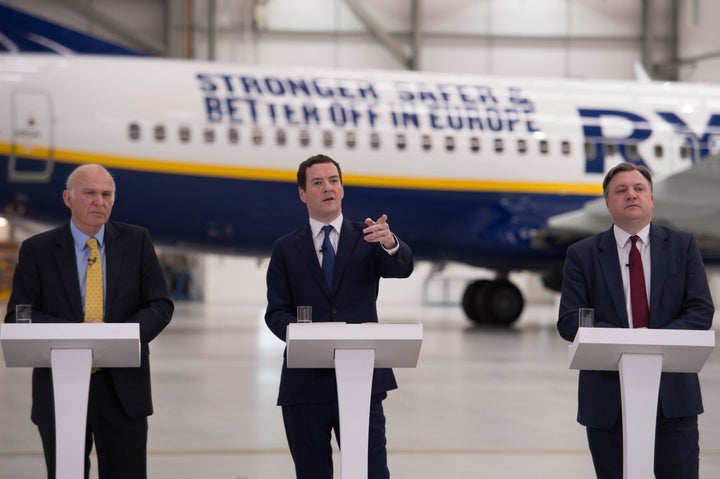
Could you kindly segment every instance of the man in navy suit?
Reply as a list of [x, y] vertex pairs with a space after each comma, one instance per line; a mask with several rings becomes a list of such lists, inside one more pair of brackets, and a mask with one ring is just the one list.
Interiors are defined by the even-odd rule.
[[[557, 326], [561, 336], [572, 342], [578, 329], [578, 309], [582, 307], [595, 308], [595, 327], [620, 328], [639, 327], [641, 313], [633, 313], [630, 290], [631, 242], [636, 242], [642, 262], [649, 310], [647, 324], [648, 328], [708, 330], [711, 326], [714, 310], [703, 263], [694, 236], [651, 223], [653, 207], [652, 178], [647, 168], [629, 163], [623, 163], [608, 171], [603, 183], [604, 198], [614, 224], [609, 230], [577, 242], [568, 248], [564, 267], [561, 299]], [[697, 416], [704, 411], [697, 374], [677, 373], [663, 373], [660, 384], [655, 443], [655, 478], [689, 479], [697, 478], [699, 473], [699, 439]], [[578, 422], [586, 427], [588, 440], [597, 477], [619, 479], [623, 477], [623, 457], [620, 386], [618, 373], [605, 371], [581, 371], [579, 375], [579, 393]]]
[[[147, 418], [153, 411], [151, 393], [148, 343], [158, 335], [171, 320], [174, 307], [168, 295], [165, 280], [148, 232], [142, 228], [109, 220], [115, 197], [115, 183], [109, 172], [99, 165], [87, 164], [78, 167], [69, 176], [62, 200], [72, 213], [71, 221], [61, 227], [33, 236], [21, 244], [5, 321], [15, 323], [15, 304], [32, 304], [32, 322], [43, 323], [121, 322], [139, 323], [141, 346], [141, 365], [137, 368], [103, 368], [91, 374], [86, 432], [85, 479], [89, 477], [90, 462], [89, 456], [94, 441], [98, 460], [99, 479], [146, 479]], [[34, 368], [32, 383], [32, 421], [37, 425], [42, 440], [49, 479], [55, 479], [55, 417], [51, 368]], [[91, 263], [89, 248], [86, 243], [91, 236], [98, 241], [103, 274], [104, 317], [84, 317], [85, 271]]]
[[[343, 218], [341, 207], [344, 192], [339, 163], [324, 155], [316, 155], [300, 163], [297, 175], [299, 196], [308, 208], [309, 223], [277, 240], [274, 245], [267, 275], [267, 290], [268, 304], [265, 317], [267, 325], [277, 337], [285, 341], [287, 324], [296, 322], [296, 306], [312, 305], [313, 321], [356, 323], [378, 322], [376, 302], [380, 277], [405, 278], [413, 272], [413, 257], [410, 248], [391, 233], [385, 214], [376, 221], [367, 218], [363, 224]], [[288, 369], [284, 360], [282, 369], [278, 402], [282, 409], [286, 434], [298, 479], [333, 479], [332, 449], [330, 444], [332, 429], [340, 444], [339, 417], [335, 373], [333, 369]], [[391, 369], [374, 369], [370, 413], [368, 475], [370, 479], [388, 478], [384, 412], [382, 402], [387, 392], [397, 386]], [[330, 285], [322, 270], [323, 256], [334, 252], [335, 257]], [[325, 233], [323, 227], [329, 230], [330, 245], [324, 243]]]

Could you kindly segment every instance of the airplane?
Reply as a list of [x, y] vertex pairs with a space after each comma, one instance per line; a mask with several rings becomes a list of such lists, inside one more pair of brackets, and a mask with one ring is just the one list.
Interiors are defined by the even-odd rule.
[[0, 169], [0, 215], [48, 223], [66, 222], [68, 213], [59, 198], [69, 171], [83, 162], [101, 163], [112, 171], [119, 188], [113, 218], [146, 226], [159, 244], [260, 257], [268, 256], [274, 240], [306, 220], [306, 209], [298, 199], [295, 175], [298, 163], [319, 152], [340, 161], [346, 193], [342, 210], [347, 218], [388, 216], [393, 231], [410, 245], [417, 258], [441, 265], [456, 262], [494, 270], [497, 277], [468, 283], [461, 304], [473, 322], [509, 325], [519, 317], [525, 305], [521, 291], [508, 278], [510, 271], [537, 271], [548, 289], [559, 291], [564, 253], [569, 243], [610, 226], [600, 187], [605, 171], [624, 160], [647, 166], [655, 175], [655, 221], [695, 232], [707, 265], [720, 262], [720, 195], [716, 194], [720, 172], [720, 86], [661, 82], [534, 79], [392, 71], [364, 71], [247, 65], [141, 57], [10, 52], [0, 54]]

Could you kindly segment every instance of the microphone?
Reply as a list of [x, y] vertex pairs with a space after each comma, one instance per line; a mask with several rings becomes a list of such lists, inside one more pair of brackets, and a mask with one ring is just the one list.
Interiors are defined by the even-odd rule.
[[325, 247], [324, 243], [323, 246], [322, 244], [319, 250], [319, 252], [324, 253], [326, 248]]
[[96, 264], [94, 263], [98, 260], [97, 259], [96, 257], [91, 257], [93, 258], [88, 258], [88, 264], [91, 265]]
[[634, 263], [632, 262], [630, 262], [626, 264], [626, 267], [632, 268], [634, 267]]

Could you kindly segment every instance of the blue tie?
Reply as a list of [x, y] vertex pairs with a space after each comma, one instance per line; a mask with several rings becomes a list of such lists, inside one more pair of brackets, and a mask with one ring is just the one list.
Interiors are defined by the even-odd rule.
[[335, 258], [335, 253], [330, 238], [330, 234], [333, 228], [330, 224], [322, 227], [325, 234], [321, 250], [323, 254], [322, 259], [322, 268], [329, 289], [332, 291], [333, 273]]

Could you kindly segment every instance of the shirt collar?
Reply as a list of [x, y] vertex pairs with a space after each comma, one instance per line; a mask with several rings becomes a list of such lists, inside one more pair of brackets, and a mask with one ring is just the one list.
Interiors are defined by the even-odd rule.
[[328, 224], [333, 226], [334, 230], [339, 233], [343, 222], [343, 215], [341, 214], [335, 219], [329, 223], [325, 223], [309, 218], [310, 227], [312, 232], [313, 237], [318, 236], [322, 231], [322, 227]]
[[[70, 224], [71, 232], [73, 237], [74, 243], [76, 248], [81, 250], [85, 248], [87, 241], [91, 237], [86, 234], [77, 228], [71, 219]], [[102, 248], [104, 243], [104, 231], [105, 225], [103, 224], [97, 233], [93, 236], [98, 242], [99, 248]]]
[[[616, 225], [614, 225], [613, 229], [615, 238], [619, 248], [625, 247], [629, 242], [630, 237], [633, 236]], [[649, 245], [649, 234], [650, 224], [648, 224], [636, 234], [644, 245]]]

